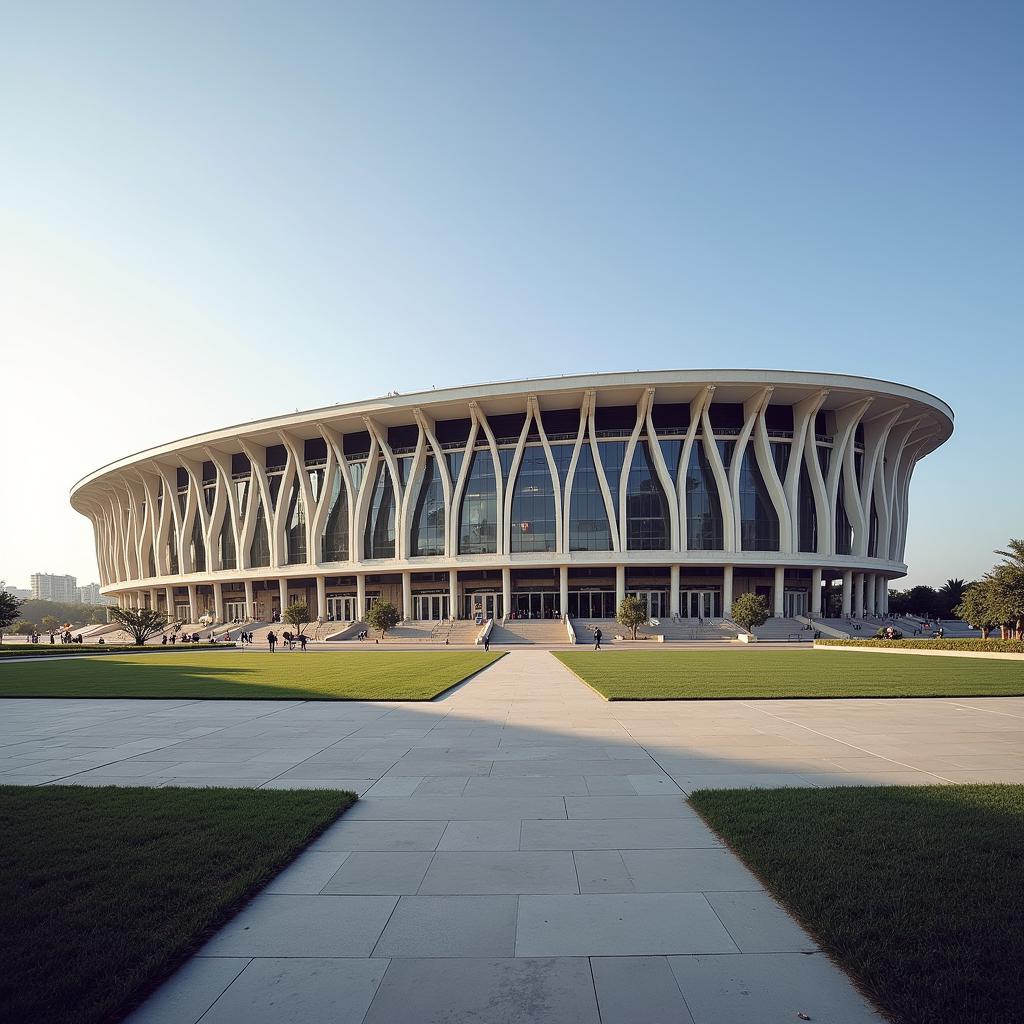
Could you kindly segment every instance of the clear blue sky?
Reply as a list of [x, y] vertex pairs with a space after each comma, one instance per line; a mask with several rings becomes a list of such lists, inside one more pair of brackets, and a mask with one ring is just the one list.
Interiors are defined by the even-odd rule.
[[1024, 536], [1022, 429], [1024, 4], [1016, 3], [336, 3], [0, 3], [0, 381], [8, 436], [0, 517], [0, 577], [24, 586], [35, 569], [96, 577], [90, 529], [67, 505], [67, 489], [78, 476], [124, 453], [226, 423], [385, 393], [503, 378], [592, 370], [719, 366], [815, 369], [878, 375], [934, 391], [957, 411], [955, 438], [919, 467], [911, 494], [910, 583], [977, 576], [1009, 536]]

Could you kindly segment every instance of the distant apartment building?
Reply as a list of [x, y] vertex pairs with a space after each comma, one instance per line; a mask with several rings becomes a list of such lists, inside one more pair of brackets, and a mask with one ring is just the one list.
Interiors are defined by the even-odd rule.
[[44, 573], [34, 573], [30, 577], [31, 596], [33, 600], [42, 600], [58, 602], [73, 603], [79, 601], [79, 590], [76, 577], [67, 575], [56, 575]]
[[21, 600], [27, 599], [31, 597], [31, 591], [26, 589], [17, 588], [9, 585], [4, 581], [0, 581], [0, 590], [6, 591], [14, 597]]
[[103, 596], [100, 591], [100, 585], [97, 583], [93, 583], [77, 588], [78, 599], [79, 603], [89, 605], [106, 606], [114, 603], [112, 600]]

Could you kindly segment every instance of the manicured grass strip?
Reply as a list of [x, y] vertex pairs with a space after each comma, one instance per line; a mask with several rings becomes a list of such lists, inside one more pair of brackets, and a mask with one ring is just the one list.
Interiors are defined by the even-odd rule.
[[768, 651], [754, 648], [749, 650], [608, 652], [584, 651], [557, 652], [553, 655], [608, 700], [808, 698], [877, 697], [1001, 696], [1024, 694], [1024, 666], [1011, 661], [932, 657], [924, 658], [883, 658], [875, 654], [819, 651]]
[[263, 791], [240, 789], [33, 787], [0, 786], [0, 1020], [30, 1024], [90, 1024], [120, 1019], [356, 799], [354, 794], [341, 791]]
[[1020, 883], [1024, 869], [1024, 785], [967, 785], [959, 786], [697, 791], [690, 802], [861, 987], [898, 1024], [1019, 1024], [1024, 1006], [1024, 890]]
[[[140, 648], [135, 645], [113, 644], [50, 645], [41, 643], [36, 645], [28, 644], [0, 644], [0, 659], [8, 658], [39, 657], [64, 657], [91, 654], [134, 653], [175, 653], [181, 649], [175, 646], [151, 645]], [[236, 644], [211, 644], [206, 642], [201, 645], [201, 650], [231, 650], [236, 648]]]
[[993, 639], [983, 640], [979, 638], [914, 639], [888, 640], [870, 638], [856, 639], [819, 639], [815, 641], [816, 646], [877, 648], [917, 651], [941, 651], [1024, 654], [1024, 641]]
[[279, 652], [272, 655], [264, 651], [222, 652], [192, 652], [159, 655], [139, 654], [90, 659], [8, 663], [0, 666], [0, 697], [51, 697], [217, 699], [389, 700], [414, 701], [429, 700], [501, 658], [501, 653], [449, 651], [433, 652]]

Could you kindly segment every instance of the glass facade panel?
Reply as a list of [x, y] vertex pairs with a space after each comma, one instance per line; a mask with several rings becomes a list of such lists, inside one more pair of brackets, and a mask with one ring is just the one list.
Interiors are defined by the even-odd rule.
[[542, 446], [527, 446], [523, 451], [514, 489], [511, 514], [510, 547], [511, 552], [526, 552], [553, 551], [557, 549], [557, 530], [553, 484], [546, 456]]
[[180, 571], [176, 535], [172, 527], [168, 536], [167, 555], [167, 562], [170, 575], [177, 575]]
[[315, 505], [319, 503], [321, 492], [323, 485], [325, 471], [321, 468], [307, 469], [307, 472], [310, 484], [312, 501]]
[[286, 524], [287, 564], [301, 564], [306, 562], [307, 558], [306, 527], [306, 517], [304, 503], [298, 478], [292, 484]]
[[253, 539], [250, 546], [250, 567], [267, 567], [270, 563], [270, 547], [266, 516], [261, 495], [257, 502]]
[[685, 489], [687, 526], [686, 547], [692, 550], [722, 550], [724, 546], [724, 535], [722, 509], [717, 485], [701, 439], [697, 437], [693, 444], [688, 462]]
[[323, 562], [345, 561], [349, 560], [349, 519], [348, 496], [346, 487], [340, 470], [335, 475], [332, 487], [331, 505], [323, 537]]
[[229, 570], [237, 569], [237, 555], [234, 534], [229, 517], [225, 514], [219, 537], [219, 556], [222, 569]]
[[416, 556], [439, 556], [445, 553], [445, 505], [442, 481], [433, 455], [427, 455], [422, 480], [413, 518], [411, 538], [411, 555]]
[[215, 499], [216, 490], [215, 486], [203, 486], [203, 495], [205, 507], [208, 514], [212, 513]]
[[784, 481], [787, 473], [791, 449], [790, 443], [772, 441], [770, 447], [773, 461], [780, 481]]
[[876, 505], [873, 496], [871, 504], [869, 530], [868, 553], [869, 557], [878, 557], [878, 527], [879, 525]]
[[270, 501], [272, 511], [276, 510], [282, 481], [282, 474], [278, 473], [268, 477]]
[[604, 441], [598, 443], [598, 451], [611, 496], [613, 507], [617, 512], [619, 505], [620, 481], [626, 446], [626, 442], [616, 441]]
[[590, 444], [585, 442], [581, 448], [574, 475], [572, 492], [569, 510], [569, 551], [607, 551], [612, 549], [606, 506], [597, 473]]
[[735, 441], [716, 439], [715, 443], [718, 449], [724, 468], [728, 471], [731, 465], [735, 449]]
[[250, 478], [234, 481], [235, 494], [240, 522], [244, 523], [248, 505], [248, 500], [250, 484]]
[[754, 449], [749, 444], [744, 451], [739, 479], [741, 550], [779, 551], [779, 520], [756, 459]]
[[206, 552], [201, 523], [198, 514], [194, 518], [191, 541], [193, 563], [192, 572], [206, 572]]
[[663, 457], [674, 487], [677, 484], [683, 441], [678, 439], [659, 440]]
[[565, 490], [565, 486], [567, 475], [575, 445], [566, 443], [567, 444], [552, 444], [550, 447], [559, 477], [560, 492], [564, 499]]
[[814, 552], [818, 550], [818, 531], [816, 503], [806, 462], [802, 459], [801, 464], [798, 488], [798, 507], [799, 551], [804, 552]]
[[844, 473], [840, 472], [838, 485], [835, 521], [835, 554], [851, 554], [852, 548], [853, 530], [846, 513], [845, 500], [845, 488]]
[[670, 540], [669, 509], [664, 490], [656, 473], [647, 440], [639, 441], [634, 452], [627, 482], [626, 508], [627, 530], [627, 548], [631, 550], [657, 550], [668, 549]]
[[497, 510], [496, 481], [492, 456], [489, 450], [477, 450], [472, 453], [472, 460], [466, 485], [462, 498], [459, 523], [459, 554], [475, 554], [492, 553], [496, 552], [497, 536], [496, 528]]
[[378, 464], [364, 535], [364, 557], [368, 559], [391, 558], [395, 557], [395, 521], [396, 509], [395, 494], [391, 475], [382, 459]]

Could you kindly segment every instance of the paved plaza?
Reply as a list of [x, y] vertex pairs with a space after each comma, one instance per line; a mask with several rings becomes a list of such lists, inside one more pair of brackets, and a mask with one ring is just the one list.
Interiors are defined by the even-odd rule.
[[850, 984], [683, 801], [687, 791], [706, 787], [1024, 781], [1024, 698], [606, 703], [544, 651], [516, 651], [438, 701], [426, 704], [132, 700], [0, 700], [0, 778], [3, 782], [349, 788], [362, 798], [130, 1018], [133, 1024], [328, 1022], [350, 1024], [539, 1022], [611, 1024], [792, 1022], [801, 1011], [822, 1024], [880, 1021]]

